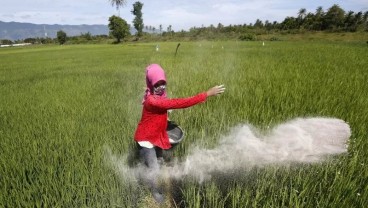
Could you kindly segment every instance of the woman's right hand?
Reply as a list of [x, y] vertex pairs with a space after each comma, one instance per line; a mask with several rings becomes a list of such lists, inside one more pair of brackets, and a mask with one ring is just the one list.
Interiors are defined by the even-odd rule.
[[207, 91], [207, 95], [208, 97], [213, 96], [215, 96], [221, 94], [225, 91], [225, 89], [224, 85], [218, 85], [220, 86], [216, 86], [211, 88]]

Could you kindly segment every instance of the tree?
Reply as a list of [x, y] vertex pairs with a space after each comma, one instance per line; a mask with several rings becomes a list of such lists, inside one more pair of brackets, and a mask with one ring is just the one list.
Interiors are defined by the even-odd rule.
[[364, 27], [363, 13], [362, 12], [358, 12], [357, 14], [356, 12], [355, 18], [355, 22], [357, 26], [357, 30], [360, 28], [364, 28]]
[[286, 17], [282, 23], [281, 24], [281, 28], [285, 30], [294, 29], [296, 29], [298, 24], [297, 21], [297, 19], [293, 17]]
[[365, 31], [368, 31], [368, 11], [366, 11], [363, 16], [363, 21], [362, 25], [363, 23], [363, 29], [364, 27]]
[[137, 38], [141, 37], [143, 34], [143, 30], [144, 26], [142, 16], [142, 11], [143, 4], [140, 2], [138, 1], [133, 4], [133, 11], [132, 9], [131, 13], [136, 16], [135, 17], [133, 21], [134, 28], [137, 30], [137, 35], [136, 33]]
[[368, 20], [368, 11], [366, 11], [363, 16], [363, 22], [367, 22]]
[[129, 35], [130, 35], [129, 27], [130, 29], [130, 27], [125, 20], [117, 16], [114, 15], [109, 18], [109, 22], [108, 26], [110, 30], [110, 35], [111, 35], [117, 39], [117, 43], [120, 43], [121, 39], [123, 39]]
[[36, 38], [27, 38], [23, 40], [25, 41], [23, 42], [28, 43], [35, 44], [36, 42]]
[[64, 31], [60, 30], [58, 31], [57, 32], [57, 39], [60, 45], [63, 45], [66, 41], [67, 39], [67, 35]]
[[14, 43], [10, 40], [6, 39], [1, 39], [0, 42], [0, 46], [1, 44], [6, 45], [10, 45]]
[[90, 32], [89, 31], [86, 33], [81, 33], [80, 37], [83, 38], [88, 41], [92, 40], [92, 36]]
[[330, 8], [329, 8], [324, 17], [325, 28], [333, 30], [339, 29], [342, 27], [343, 27], [345, 15], [345, 12], [339, 5], [335, 4]]
[[221, 23], [218, 23], [217, 28], [217, 29], [220, 33], [224, 27], [225, 26]]
[[350, 31], [356, 31], [357, 27], [355, 20], [354, 13], [353, 11], [349, 11], [346, 15], [344, 21], [344, 26], [345, 30]]
[[306, 15], [306, 9], [305, 8], [301, 8], [298, 13], [298, 20], [299, 26], [302, 26], [303, 24], [304, 19]]
[[120, 7], [121, 7], [125, 6], [127, 1], [125, 0], [109, 0], [112, 6], [116, 6], [116, 8], [119, 12], [119, 17], [120, 15]]
[[257, 19], [254, 25], [254, 27], [259, 28], [263, 28], [263, 26], [264, 26], [262, 21], [259, 19]]
[[267, 19], [264, 24], [265, 27], [267, 31], [271, 31], [269, 30], [273, 29], [273, 27], [272, 23], [270, 23]]
[[305, 17], [306, 15], [306, 9], [305, 8], [301, 8], [298, 13], [298, 19], [299, 17], [302, 21]]
[[323, 16], [324, 14], [323, 7], [319, 6], [320, 7], [317, 7], [315, 15], [318, 16]]
[[310, 13], [307, 13], [303, 20], [303, 28], [310, 30], [313, 30], [315, 18], [315, 15], [313, 13], [309, 12]]
[[318, 7], [317, 7], [314, 17], [313, 26], [311, 27], [315, 30], [322, 30], [323, 28], [323, 24], [324, 12], [322, 7], [320, 6]]

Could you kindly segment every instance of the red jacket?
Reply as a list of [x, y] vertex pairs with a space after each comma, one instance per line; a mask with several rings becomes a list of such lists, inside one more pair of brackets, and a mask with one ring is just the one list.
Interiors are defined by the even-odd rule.
[[147, 141], [151, 142], [155, 146], [157, 146], [163, 149], [169, 149], [171, 146], [166, 130], [167, 126], [167, 110], [171, 109], [175, 109], [186, 108], [206, 101], [207, 95], [205, 92], [196, 95], [192, 97], [184, 98], [170, 99], [163, 97], [155, 95], [149, 95], [145, 101], [143, 105], [143, 109], [142, 116], [135, 133], [135, 141]]

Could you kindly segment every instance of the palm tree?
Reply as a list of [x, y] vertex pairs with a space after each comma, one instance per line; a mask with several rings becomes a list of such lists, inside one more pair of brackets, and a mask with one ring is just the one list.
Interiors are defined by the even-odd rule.
[[298, 16], [302, 21], [306, 15], [306, 9], [305, 8], [301, 8], [298, 13]]
[[317, 8], [315, 13], [315, 17], [313, 25], [313, 29], [318, 30], [322, 30], [323, 28], [323, 22], [324, 12], [322, 7], [320, 6], [318, 7]]
[[315, 15], [317, 16], [321, 16], [319, 17], [323, 16], [323, 12], [324, 14], [323, 9], [320, 5], [319, 7], [317, 7]]
[[366, 22], [368, 21], [368, 11], [366, 11], [363, 16], [363, 21]]
[[127, 1], [128, 0], [109, 0], [109, 2], [110, 2], [112, 6], [116, 6], [117, 11], [118, 9], [119, 15], [120, 17], [120, 7], [122, 7], [126, 5]]
[[301, 8], [298, 13], [298, 17], [297, 19], [298, 23], [298, 27], [301, 27], [303, 25], [304, 19], [306, 15], [306, 10], [305, 8]]
[[365, 31], [368, 31], [368, 11], [366, 11], [363, 16], [363, 24], [365, 28]]

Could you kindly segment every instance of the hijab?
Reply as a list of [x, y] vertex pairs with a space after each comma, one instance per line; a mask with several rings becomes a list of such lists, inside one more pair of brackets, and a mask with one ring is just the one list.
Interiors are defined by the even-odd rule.
[[[161, 81], [165, 81], [165, 85], [166, 83], [166, 78], [165, 73], [161, 66], [157, 64], [150, 64], [150, 65], [146, 67], [146, 88], [144, 97], [143, 102], [147, 99], [148, 96], [154, 93], [154, 86], [157, 82]], [[160, 96], [166, 97], [166, 92], [165, 92]]]

